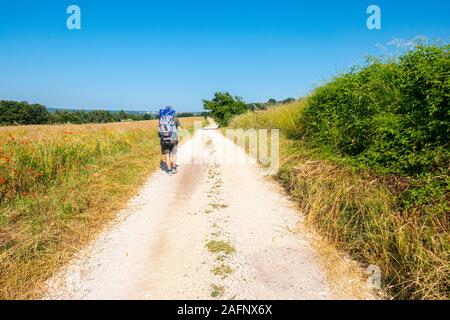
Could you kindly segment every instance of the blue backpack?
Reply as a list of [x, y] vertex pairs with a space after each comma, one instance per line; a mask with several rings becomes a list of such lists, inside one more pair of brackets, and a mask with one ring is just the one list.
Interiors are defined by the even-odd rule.
[[162, 144], [171, 145], [175, 144], [177, 140], [176, 131], [175, 117], [176, 111], [169, 107], [164, 108], [159, 111], [159, 135], [161, 139]]

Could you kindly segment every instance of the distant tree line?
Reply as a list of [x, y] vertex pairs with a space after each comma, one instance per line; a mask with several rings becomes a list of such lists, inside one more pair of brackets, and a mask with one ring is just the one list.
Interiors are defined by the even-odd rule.
[[259, 110], [266, 110], [271, 107], [273, 106], [287, 104], [296, 101], [296, 99], [292, 98], [288, 98], [283, 100], [270, 99], [266, 102], [260, 103], [248, 103], [246, 104], [248, 109], [252, 111]]
[[103, 110], [85, 111], [62, 111], [58, 110], [50, 114], [50, 118], [48, 123], [54, 124], [63, 123], [83, 124], [84, 123], [108, 123], [112, 122], [133, 121], [151, 120], [155, 118], [155, 116], [148, 114], [131, 114], [124, 111], [116, 112], [107, 111]]
[[48, 123], [50, 119], [50, 115], [48, 111], [45, 106], [37, 104], [29, 104], [25, 102], [5, 101], [1, 100], [0, 103], [0, 124], [8, 125], [17, 124], [43, 124]]
[[[177, 112], [176, 115], [179, 118], [183, 118], [198, 117], [202, 117], [206, 118], [210, 116], [210, 112], [205, 111], [203, 112]], [[159, 115], [155, 115], [155, 119], [159, 119]]]
[[177, 117], [180, 118], [185, 118], [201, 116], [202, 117], [207, 117], [209, 116], [209, 112], [193, 113], [195, 112], [179, 112], [181, 113], [177, 113]]
[[[45, 106], [38, 104], [30, 104], [26, 102], [6, 101], [0, 99], [0, 125], [22, 125], [45, 124], [52, 124], [71, 123], [75, 124], [94, 123], [104, 123], [128, 121], [139, 121], [156, 119], [156, 114], [148, 113], [137, 114], [124, 111], [115, 112], [103, 110], [84, 111], [78, 110], [57, 110], [50, 112]], [[196, 115], [207, 116], [206, 112], [199, 114], [187, 112], [178, 113], [179, 118], [198, 116]]]

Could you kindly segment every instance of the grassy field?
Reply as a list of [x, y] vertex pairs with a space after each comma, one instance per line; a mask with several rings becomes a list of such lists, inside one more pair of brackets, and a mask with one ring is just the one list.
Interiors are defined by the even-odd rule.
[[[5, 127], [0, 127], [0, 299], [38, 298], [46, 280], [62, 265], [67, 262], [78, 249], [94, 237], [96, 233], [104, 227], [137, 191], [152, 171], [158, 167], [161, 159], [156, 121], [146, 121], [93, 125], [72, 125]], [[202, 121], [202, 118], [184, 118], [180, 120], [184, 127], [192, 130], [194, 121]]]
[[338, 77], [318, 88], [309, 97], [289, 105], [277, 107], [265, 111], [251, 112], [234, 118], [229, 126], [236, 128], [278, 128], [281, 132], [281, 165], [277, 178], [298, 203], [309, 224], [337, 246], [365, 265], [375, 265], [381, 267], [382, 281], [387, 292], [395, 299], [450, 299], [450, 173], [450, 119], [448, 105], [450, 64], [449, 47], [436, 47], [430, 46], [412, 51], [398, 59], [385, 62], [375, 61], [363, 68]]

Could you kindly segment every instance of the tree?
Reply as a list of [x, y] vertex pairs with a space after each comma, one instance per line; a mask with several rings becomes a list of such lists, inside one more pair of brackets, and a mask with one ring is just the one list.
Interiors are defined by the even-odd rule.
[[0, 124], [12, 125], [15, 124], [44, 124], [48, 122], [49, 118], [49, 114], [47, 110], [44, 106], [37, 104], [29, 104], [25, 102], [5, 101], [1, 100], [0, 103]]
[[282, 101], [282, 104], [286, 104], [291, 103], [295, 101], [297, 101], [293, 98], [290, 97]]
[[233, 97], [230, 93], [226, 92], [216, 92], [212, 100], [203, 100], [203, 105], [205, 110], [210, 110], [212, 118], [221, 126], [227, 126], [232, 117], [236, 115], [244, 113], [248, 111], [246, 104], [241, 97], [235, 96]]

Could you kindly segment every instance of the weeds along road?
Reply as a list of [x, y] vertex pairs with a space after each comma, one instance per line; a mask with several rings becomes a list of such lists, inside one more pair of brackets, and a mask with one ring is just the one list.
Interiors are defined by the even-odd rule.
[[[180, 148], [179, 161], [181, 165], [178, 175], [169, 176], [162, 172], [155, 173], [140, 192], [118, 216], [117, 220], [98, 237], [90, 246], [79, 252], [76, 258], [48, 282], [47, 299], [297, 299], [371, 298], [356, 264], [338, 255], [323, 255], [315, 244], [317, 240], [301, 222], [301, 217], [291, 202], [283, 195], [278, 186], [262, 175], [261, 169], [247, 161], [246, 153], [211, 127], [200, 131]], [[224, 153], [234, 153], [241, 164], [228, 164], [222, 163]], [[349, 272], [336, 272], [336, 266], [345, 267]]]

